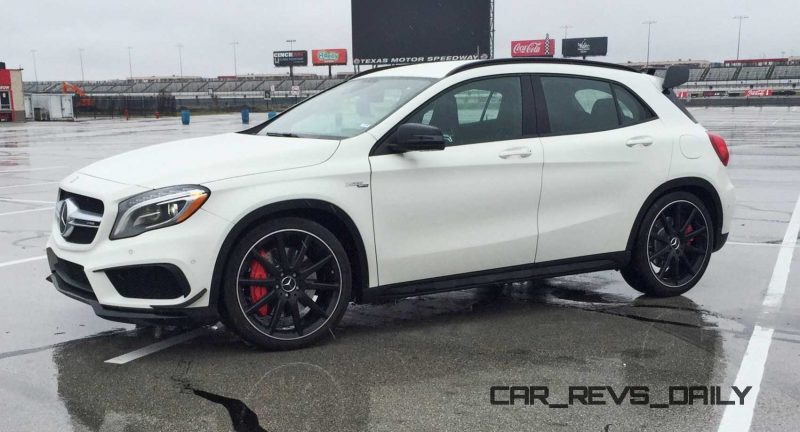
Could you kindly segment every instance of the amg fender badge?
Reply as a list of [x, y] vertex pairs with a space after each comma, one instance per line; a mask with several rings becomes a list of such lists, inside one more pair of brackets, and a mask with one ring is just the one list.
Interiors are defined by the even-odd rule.
[[346, 187], [350, 187], [365, 188], [370, 186], [368, 185], [370, 184], [359, 181], [355, 182], [349, 182], [345, 184]]

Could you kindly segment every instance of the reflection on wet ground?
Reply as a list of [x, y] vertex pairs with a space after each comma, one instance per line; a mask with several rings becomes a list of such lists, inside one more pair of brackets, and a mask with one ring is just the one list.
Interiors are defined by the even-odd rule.
[[[0, 268], [5, 308], [0, 320], [0, 430], [150, 431], [154, 430], [233, 431], [560, 430], [672, 430], [681, 431], [716, 430], [724, 407], [698, 404], [660, 408], [630, 404], [630, 397], [617, 406], [606, 390], [603, 405], [574, 404], [563, 409], [550, 406], [568, 402], [569, 386], [608, 386], [619, 394], [627, 386], [648, 386], [651, 403], [667, 402], [669, 386], [721, 386], [727, 397], [756, 321], [784, 233], [800, 188], [800, 111], [782, 110], [697, 110], [696, 115], [708, 128], [730, 139], [733, 155], [730, 171], [740, 195], [730, 244], [713, 258], [705, 279], [685, 296], [667, 299], [645, 298], [626, 286], [617, 272], [603, 272], [406, 299], [382, 305], [353, 305], [330, 337], [317, 346], [290, 352], [260, 352], [218, 327], [188, 341], [124, 364], [109, 364], [108, 360], [184, 333], [186, 329], [139, 329], [97, 319], [87, 307], [57, 295], [43, 279], [47, 266], [42, 260]], [[0, 263], [40, 255], [52, 216], [47, 203], [53, 200], [59, 178], [90, 161], [154, 142], [238, 129], [238, 116], [198, 117], [187, 130], [176, 121], [102, 121], [73, 124], [35, 124], [0, 128], [0, 199], [0, 215]], [[800, 304], [798, 258], [796, 253], [782, 309], [766, 318], [776, 330], [751, 430], [790, 430], [800, 422], [800, 372], [787, 366], [800, 357]], [[551, 405], [491, 405], [491, 386], [547, 386]]]

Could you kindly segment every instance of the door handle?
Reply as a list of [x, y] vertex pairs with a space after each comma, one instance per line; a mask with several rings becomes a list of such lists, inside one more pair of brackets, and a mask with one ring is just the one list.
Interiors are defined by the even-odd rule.
[[635, 137], [630, 139], [626, 142], [626, 146], [631, 147], [638, 145], [645, 147], [652, 145], [654, 141], [652, 137], [646, 136]]
[[527, 147], [515, 147], [513, 148], [505, 149], [498, 154], [501, 159], [520, 158], [526, 158], [531, 156], [532, 152], [531, 148]]

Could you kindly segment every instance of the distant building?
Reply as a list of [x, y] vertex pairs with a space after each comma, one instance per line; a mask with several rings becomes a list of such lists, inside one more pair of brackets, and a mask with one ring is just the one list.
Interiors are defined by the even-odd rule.
[[25, 120], [25, 100], [23, 92], [22, 69], [6, 69], [5, 62], [0, 62], [0, 121], [7, 122], [21, 122]]

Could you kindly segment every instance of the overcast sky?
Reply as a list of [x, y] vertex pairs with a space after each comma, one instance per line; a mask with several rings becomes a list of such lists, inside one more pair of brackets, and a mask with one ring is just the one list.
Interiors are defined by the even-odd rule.
[[[351, 48], [350, 0], [307, 0], [279, 1], [238, 0], [153, 0], [111, 1], [3, 0], [2, 26], [3, 36], [0, 46], [0, 61], [5, 61], [8, 67], [23, 67], [26, 82], [35, 79], [31, 49], [35, 49], [39, 80], [79, 80], [81, 75], [78, 49], [82, 47], [86, 80], [123, 78], [128, 76], [128, 46], [132, 46], [133, 74], [139, 76], [179, 74], [178, 44], [183, 44], [183, 74], [209, 77], [234, 74], [232, 41], [238, 41], [238, 74], [276, 72], [272, 65], [271, 51], [290, 48], [284, 40], [296, 38], [295, 49], [330, 48]], [[800, 27], [797, 23], [799, 0], [589, 0], [555, 1], [496, 0], [496, 57], [509, 57], [511, 40], [543, 38], [546, 32], [558, 39], [563, 37], [562, 25], [570, 25], [569, 37], [609, 36], [609, 55], [604, 60], [616, 62], [645, 60], [647, 28], [643, 21], [653, 19], [651, 60], [693, 59], [720, 60], [735, 58], [738, 22], [731, 18], [736, 15], [750, 16], [743, 24], [741, 58], [800, 55]], [[326, 67], [309, 68], [296, 71], [326, 73]]]

